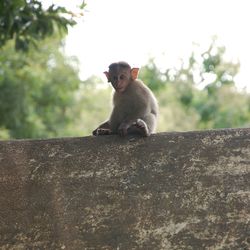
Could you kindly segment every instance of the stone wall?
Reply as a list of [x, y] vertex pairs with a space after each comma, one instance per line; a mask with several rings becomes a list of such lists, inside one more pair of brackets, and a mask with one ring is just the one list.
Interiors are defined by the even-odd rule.
[[118, 249], [230, 249], [250, 249], [250, 129], [227, 129], [210, 131], [177, 133], [161, 133], [145, 138], [134, 137], [122, 138], [115, 136], [52, 139], [46, 140], [17, 140], [0, 142], [0, 249]]

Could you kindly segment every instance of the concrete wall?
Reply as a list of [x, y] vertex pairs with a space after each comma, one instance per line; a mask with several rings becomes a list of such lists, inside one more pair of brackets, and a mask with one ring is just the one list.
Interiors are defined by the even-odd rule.
[[53, 139], [47, 140], [21, 140], [0, 142], [0, 249], [148, 249], [250, 249], [250, 129], [236, 129], [234, 130], [224, 130], [182, 133], [160, 133], [147, 138], [120, 138], [116, 136]]

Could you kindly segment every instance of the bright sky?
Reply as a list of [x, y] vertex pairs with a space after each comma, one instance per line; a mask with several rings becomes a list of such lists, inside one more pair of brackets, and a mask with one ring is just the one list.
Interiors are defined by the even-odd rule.
[[[84, 10], [84, 19], [79, 21], [78, 25], [71, 29], [68, 36], [66, 44], [66, 52], [71, 55], [75, 55], [79, 58], [81, 65], [81, 77], [85, 78], [93, 74], [103, 77], [102, 72], [107, 69], [108, 65], [113, 62], [123, 60], [128, 62], [133, 66], [141, 66], [147, 63], [150, 56], [154, 56], [159, 63], [165, 68], [174, 65], [179, 58], [186, 58], [191, 52], [193, 42], [200, 44], [202, 48], [207, 49], [213, 35], [217, 35], [221, 44], [226, 46], [228, 58], [233, 59], [239, 58], [241, 65], [241, 71], [237, 81], [241, 85], [250, 85], [249, 75], [250, 63], [250, 0], [212, 0], [208, 1], [202, 0], [137, 0], [86, 0], [87, 6]], [[79, 2], [80, 1], [70, 1], [71, 4]]]

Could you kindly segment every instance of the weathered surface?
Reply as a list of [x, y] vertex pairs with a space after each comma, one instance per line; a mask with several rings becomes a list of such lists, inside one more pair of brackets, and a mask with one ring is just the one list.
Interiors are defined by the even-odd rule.
[[250, 249], [250, 129], [225, 130], [182, 133], [162, 133], [146, 138], [121, 138], [114, 136], [57, 139], [45, 140], [24, 140], [0, 142], [0, 249], [142, 249]]

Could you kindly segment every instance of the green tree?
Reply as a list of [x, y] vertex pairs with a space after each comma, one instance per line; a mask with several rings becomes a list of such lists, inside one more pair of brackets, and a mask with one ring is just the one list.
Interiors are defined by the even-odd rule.
[[50, 38], [39, 44], [38, 49], [30, 49], [29, 53], [15, 52], [11, 43], [9, 43], [5, 46], [0, 55], [0, 136], [4, 138], [8, 136], [12, 138], [22, 138], [49, 137], [69, 135], [73, 132], [68, 130], [75, 115], [72, 111], [75, 104], [75, 94], [79, 87], [80, 83], [78, 76], [78, 69], [76, 60], [67, 57], [63, 54], [60, 39], [56, 38]]
[[143, 66], [140, 70], [140, 77], [148, 86], [151, 90], [155, 91], [159, 91], [163, 88], [164, 88], [166, 83], [166, 79], [165, 74], [164, 74], [160, 71], [155, 63], [153, 58], [150, 58], [147, 64]]
[[[54, 35], [60, 31], [63, 33], [67, 33], [68, 29], [68, 26], [72, 26], [76, 24], [76, 22], [73, 18], [73, 14], [64, 7], [52, 5], [45, 9], [42, 4], [42, 1], [34, 0], [0, 0], [0, 47], [3, 47], [7, 41], [11, 40], [15, 40], [15, 46], [16, 50], [28, 51], [30, 44], [36, 45], [37, 40], [42, 40], [47, 37]], [[78, 7], [83, 9], [85, 5], [83, 0], [83, 3]]]
[[156, 82], [159, 87], [160, 85], [162, 90], [158, 91], [158, 87], [154, 88], [160, 105], [159, 131], [174, 130], [207, 129], [212, 128], [235, 127], [244, 127], [250, 125], [250, 97], [248, 93], [238, 91], [235, 85], [235, 77], [239, 70], [240, 66], [239, 62], [229, 62], [225, 60], [225, 47], [216, 45], [217, 40], [213, 39], [208, 49], [201, 53], [197, 47], [195, 47], [189, 58], [178, 67], [174, 68], [169, 68], [160, 71], [152, 58], [149, 62], [150, 68], [147, 64], [143, 69], [143, 74], [141, 78], [146, 81]]
[[102, 122], [108, 119], [110, 114], [112, 105], [111, 98], [112, 88], [110, 84], [105, 81], [105, 83], [102, 82], [102, 80], [95, 76], [93, 76], [82, 82], [79, 90], [77, 93], [77, 103], [74, 107], [74, 113], [77, 114], [77, 118], [74, 123], [74, 130], [76, 134], [83, 135], [91, 135], [93, 130]]
[[[66, 57], [62, 51], [63, 46], [61, 41], [63, 37], [67, 32], [69, 27], [77, 23], [74, 19], [74, 14], [63, 7], [51, 4], [46, 10], [41, 1], [35, 0], [2, 0], [0, 3], [0, 47], [1, 51], [0, 56], [0, 138], [22, 138], [47, 137], [69, 135], [73, 134], [72, 123], [76, 117], [73, 112], [73, 108], [76, 103], [75, 98], [76, 92], [80, 85], [80, 81], [78, 77], [78, 68], [76, 60]], [[82, 9], [85, 7], [84, 0], [78, 9]]]

